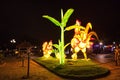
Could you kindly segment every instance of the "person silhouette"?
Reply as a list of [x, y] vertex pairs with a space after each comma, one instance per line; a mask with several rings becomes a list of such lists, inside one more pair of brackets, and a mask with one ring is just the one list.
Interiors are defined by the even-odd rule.
[[116, 61], [116, 66], [119, 65], [118, 59], [119, 61], [120, 50], [118, 46], [116, 44], [116, 47], [114, 51], [115, 56], [114, 57], [115, 63]]

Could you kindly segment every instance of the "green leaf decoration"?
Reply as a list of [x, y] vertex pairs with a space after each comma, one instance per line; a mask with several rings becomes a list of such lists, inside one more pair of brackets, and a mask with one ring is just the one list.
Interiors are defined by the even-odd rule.
[[54, 47], [58, 49], [59, 49], [59, 45], [57, 44], [53, 44]]
[[69, 45], [72, 43], [67, 43], [64, 47], [64, 49]]
[[64, 16], [63, 17], [62, 22], [62, 26], [65, 27], [67, 22], [68, 22], [69, 17], [70, 17], [74, 10], [75, 9], [68, 9]]
[[73, 25], [65, 28], [65, 31], [69, 31], [76, 28], [83, 29], [85, 29], [85, 27], [81, 26]]
[[57, 26], [61, 26], [61, 23], [57, 20], [54, 18], [47, 15], [43, 15], [42, 17], [48, 19], [49, 20]]
[[61, 22], [63, 18], [63, 9], [61, 9]]
[[62, 43], [59, 39], [59, 50], [61, 50], [62, 44]]

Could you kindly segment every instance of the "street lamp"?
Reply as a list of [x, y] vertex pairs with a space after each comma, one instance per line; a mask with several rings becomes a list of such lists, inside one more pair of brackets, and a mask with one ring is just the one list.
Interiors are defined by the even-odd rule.
[[13, 39], [9, 41], [12, 43], [16, 43], [16, 41], [17, 40]]
[[24, 79], [28, 79], [30, 76], [30, 58], [31, 48], [33, 47], [28, 47], [27, 50], [28, 59], [26, 60], [28, 60], [27, 71], [27, 75], [22, 77]]
[[27, 78], [29, 78], [30, 68], [30, 55], [32, 47], [29, 47], [27, 51], [28, 57], [28, 63], [27, 74]]
[[100, 46], [104, 44], [102, 43], [101, 41], [99, 44]]

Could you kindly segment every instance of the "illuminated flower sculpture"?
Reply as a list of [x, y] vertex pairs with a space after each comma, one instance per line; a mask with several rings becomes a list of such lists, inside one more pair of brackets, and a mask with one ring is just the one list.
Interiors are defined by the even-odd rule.
[[51, 54], [53, 49], [52, 46], [52, 40], [48, 41], [50, 42], [44, 42], [42, 46], [43, 54], [44, 57], [48, 58]]
[[64, 28], [65, 28], [69, 18], [70, 18], [71, 14], [73, 13], [74, 9], [69, 9], [64, 13], [66, 14], [63, 14], [63, 10], [61, 8], [61, 22], [52, 17], [47, 15], [43, 15], [43, 17], [49, 20], [53, 23], [58, 27], [60, 28], [61, 32], [61, 37], [59, 41], [59, 45], [58, 43], [59, 47], [58, 49], [59, 51], [59, 57], [60, 55], [59, 60], [60, 58], [59, 62], [60, 60], [60, 64], [64, 64], [65, 62], [65, 57], [64, 48], [65, 50], [64, 45], [64, 32], [65, 32]]
[[65, 29], [68, 31], [74, 29], [75, 34], [74, 35], [74, 36], [71, 41], [71, 44], [73, 55], [71, 56], [73, 60], [77, 60], [77, 53], [81, 50], [84, 56], [84, 59], [87, 60], [88, 60], [87, 56], [86, 51], [87, 46], [89, 46], [90, 40], [93, 35], [97, 37], [98, 40], [98, 37], [96, 33], [94, 31], [88, 32], [90, 28], [91, 30], [92, 28], [91, 22], [90, 24], [89, 22], [86, 26], [86, 28], [80, 25], [81, 23], [77, 20], [76, 19], [76, 24], [68, 27]]

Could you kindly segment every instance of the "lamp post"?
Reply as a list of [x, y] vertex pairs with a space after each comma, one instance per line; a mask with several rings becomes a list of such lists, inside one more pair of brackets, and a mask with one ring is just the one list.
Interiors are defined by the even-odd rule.
[[10, 41], [11, 45], [10, 43], [10, 48], [12, 49], [13, 53], [10, 55], [14, 56], [15, 55], [14, 51], [16, 48], [16, 40], [15, 39], [11, 39]]
[[27, 73], [27, 78], [29, 78], [30, 72], [30, 58], [31, 48], [33, 47], [29, 47], [27, 51], [28, 56], [28, 60]]
[[29, 78], [29, 74], [30, 68], [30, 54], [28, 52], [28, 63], [27, 74], [27, 78]]
[[103, 52], [103, 42], [101, 42], [99, 43], [100, 47], [100, 53]]

